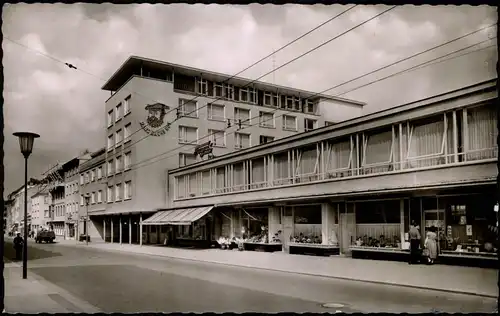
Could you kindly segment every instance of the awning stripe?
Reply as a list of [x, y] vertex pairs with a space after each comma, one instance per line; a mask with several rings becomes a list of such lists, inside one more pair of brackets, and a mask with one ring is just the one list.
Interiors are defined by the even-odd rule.
[[206, 207], [191, 208], [172, 210], [160, 211], [156, 213], [152, 216], [141, 223], [144, 225], [168, 225], [166, 224], [175, 225], [188, 225], [191, 223], [200, 219], [207, 214], [212, 210], [214, 206], [210, 206]]

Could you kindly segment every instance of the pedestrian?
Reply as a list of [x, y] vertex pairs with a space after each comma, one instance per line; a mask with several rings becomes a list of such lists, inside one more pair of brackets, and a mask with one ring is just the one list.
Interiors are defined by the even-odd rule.
[[409, 264], [417, 264], [420, 258], [420, 244], [421, 236], [419, 231], [419, 227], [414, 220], [412, 223], [409, 231], [410, 247], [410, 259]]
[[16, 256], [15, 259], [17, 260], [21, 260], [22, 255], [22, 251], [24, 242], [23, 238], [22, 238], [20, 233], [17, 233], [17, 235], [14, 239], [14, 247]]
[[437, 230], [435, 226], [432, 226], [427, 233], [426, 239], [424, 245], [425, 243], [425, 249], [427, 249], [427, 263], [431, 265], [432, 265], [437, 257], [437, 236], [436, 232]]

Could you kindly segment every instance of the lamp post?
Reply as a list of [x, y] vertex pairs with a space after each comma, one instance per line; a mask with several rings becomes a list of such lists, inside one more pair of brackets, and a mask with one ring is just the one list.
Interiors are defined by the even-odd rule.
[[90, 199], [90, 197], [88, 193], [87, 193], [84, 198], [85, 198], [86, 209], [85, 224], [85, 236], [86, 244], [88, 247], [88, 210]]
[[28, 187], [27, 175], [28, 171], [28, 159], [33, 150], [34, 139], [40, 137], [40, 135], [34, 133], [28, 132], [18, 132], [13, 134], [15, 136], [19, 138], [20, 150], [24, 157], [25, 161], [25, 174], [24, 181], [25, 185], [24, 194], [24, 228], [23, 267], [22, 276], [23, 274], [23, 279], [27, 279], [27, 247], [28, 237], [27, 224], [28, 220], [27, 203], [28, 193], [27, 195]]

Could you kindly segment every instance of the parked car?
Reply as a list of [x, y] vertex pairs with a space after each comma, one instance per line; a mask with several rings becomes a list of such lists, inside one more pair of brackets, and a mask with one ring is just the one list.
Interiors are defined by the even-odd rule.
[[37, 243], [42, 243], [43, 241], [47, 243], [53, 243], [55, 240], [55, 233], [52, 231], [47, 230], [43, 230], [39, 232], [38, 233], [35, 239], [36, 244]]

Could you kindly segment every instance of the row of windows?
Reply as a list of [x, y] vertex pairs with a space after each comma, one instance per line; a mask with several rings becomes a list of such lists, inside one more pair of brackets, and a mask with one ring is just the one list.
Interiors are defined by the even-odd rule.
[[74, 183], [66, 185], [66, 189], [65, 194], [67, 198], [70, 195], [78, 192], [78, 185], [77, 183]]
[[[207, 105], [207, 117], [209, 120], [224, 121], [228, 120], [228, 125], [232, 124], [231, 123], [230, 119], [227, 119], [224, 105], [216, 104], [211, 103]], [[194, 118], [198, 118], [198, 106], [196, 101], [192, 100], [179, 99], [179, 115]], [[234, 109], [233, 124], [251, 125], [251, 119], [250, 110], [236, 107]], [[273, 112], [259, 111], [259, 125], [262, 127], [275, 128], [275, 113]], [[290, 115], [283, 115], [283, 130], [298, 131], [297, 117]], [[318, 127], [316, 120], [306, 118], [304, 121], [305, 131], [311, 130]], [[110, 141], [108, 137], [108, 146], [109, 148]]]
[[103, 175], [103, 171], [102, 166], [99, 166], [99, 167], [81, 174], [80, 175], [80, 184], [82, 185], [90, 183], [96, 181], [96, 176], [98, 181], [99, 180], [102, 179]]
[[131, 112], [130, 109], [130, 101], [131, 97], [130, 95], [125, 98], [123, 102], [121, 102], [116, 106], [114, 110], [110, 110], [108, 113], [107, 120], [107, 126], [110, 127], [116, 122], [117, 122], [123, 117]]
[[129, 170], [131, 165], [131, 152], [128, 152], [123, 155], [123, 158], [121, 155], [116, 157], [116, 159], [112, 159], [107, 162], [108, 177], [109, 176], [113, 175], [113, 173], [120, 173], [118, 172]]
[[107, 143], [107, 147], [110, 151], [113, 147], [117, 147], [121, 145], [123, 139], [123, 143], [126, 143], [132, 139], [130, 138], [131, 132], [131, 123], [127, 123], [129, 124], [125, 125], [123, 130], [119, 129], [113, 134], [108, 135]]
[[114, 202], [112, 201], [118, 202], [122, 200], [127, 200], [132, 198], [132, 185], [131, 181], [127, 181], [122, 184], [120, 183], [114, 185], [116, 186], [108, 186], [107, 191], [107, 202], [109, 203]]
[[[101, 203], [103, 202], [102, 195], [102, 190], [98, 190], [97, 192], [91, 192], [90, 196], [90, 200], [89, 203], [92, 204]], [[80, 198], [80, 204], [81, 206], [85, 205], [85, 200], [84, 195], [81, 195]]]
[[55, 216], [57, 217], [61, 217], [65, 215], [65, 205], [56, 205], [55, 207], [54, 205]]
[[69, 178], [77, 174], [78, 174], [78, 167], [74, 167], [76, 168], [73, 168], [65, 172], [65, 178]]
[[316, 102], [308, 99], [303, 99], [299, 97], [281, 94], [273, 92], [258, 90], [250, 87], [240, 88], [231, 84], [212, 82], [200, 78], [196, 78], [195, 92], [199, 94], [230, 100], [280, 108], [289, 110], [300, 111], [307, 113], [316, 113]]

